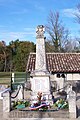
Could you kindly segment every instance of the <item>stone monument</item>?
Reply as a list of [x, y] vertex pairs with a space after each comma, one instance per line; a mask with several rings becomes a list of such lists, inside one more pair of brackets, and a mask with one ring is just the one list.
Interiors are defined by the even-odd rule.
[[37, 97], [37, 93], [40, 92], [42, 92], [42, 95], [46, 97], [46, 101], [47, 99], [48, 101], [52, 99], [51, 97], [52, 97], [50, 93], [50, 80], [49, 76], [50, 76], [48, 71], [47, 68], [46, 59], [45, 44], [45, 39], [44, 34], [45, 30], [43, 25], [39, 25], [38, 27], [37, 25], [36, 34], [36, 60], [35, 69], [31, 74], [31, 79], [30, 77], [31, 84], [32, 96], [32, 100], [35, 101], [36, 101]]
[[69, 112], [70, 118], [76, 118], [77, 116], [76, 101], [76, 93], [72, 90], [72, 86], [71, 85], [71, 89], [68, 93], [69, 97], [68, 98], [69, 108]]

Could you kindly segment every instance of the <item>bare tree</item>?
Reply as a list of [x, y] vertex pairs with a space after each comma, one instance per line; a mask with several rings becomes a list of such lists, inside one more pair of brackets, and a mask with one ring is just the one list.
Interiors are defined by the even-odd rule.
[[77, 12], [75, 14], [77, 22], [80, 24], [80, 2], [77, 6]]
[[62, 21], [60, 21], [60, 19], [59, 12], [53, 12], [51, 11], [48, 17], [48, 22], [46, 26], [46, 30], [49, 35], [50, 39], [52, 42], [54, 48], [54, 52], [61, 52], [61, 50], [65, 43], [65, 40], [67, 40], [69, 33], [69, 31], [65, 29], [63, 25], [62, 26]]
[[75, 48], [74, 50], [77, 52], [80, 52], [80, 38], [78, 37], [76, 38], [75, 39], [75, 43], [76, 41]]

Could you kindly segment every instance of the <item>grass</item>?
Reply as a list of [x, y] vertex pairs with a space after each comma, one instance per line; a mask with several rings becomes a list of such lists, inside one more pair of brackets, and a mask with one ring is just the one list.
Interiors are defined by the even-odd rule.
[[0, 84], [10, 84], [11, 80], [10, 78], [5, 78], [7, 79], [1, 78], [0, 79]]

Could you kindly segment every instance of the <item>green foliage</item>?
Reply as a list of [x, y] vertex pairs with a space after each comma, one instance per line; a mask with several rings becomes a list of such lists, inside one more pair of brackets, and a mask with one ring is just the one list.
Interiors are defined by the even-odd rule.
[[55, 102], [57, 103], [54, 103], [54, 106], [59, 108], [62, 109], [68, 109], [69, 105], [68, 107], [68, 102], [63, 99], [60, 98], [60, 99]]
[[[18, 39], [14, 41], [12, 41], [10, 42], [8, 46], [7, 44], [7, 47], [5, 43], [5, 47], [3, 45], [1, 41], [0, 44], [0, 72], [7, 71], [11, 71], [9, 72], [13, 71], [24, 72], [26, 70], [27, 60], [28, 62], [28, 57], [30, 53], [31, 52], [35, 52], [36, 48], [35, 44], [33, 42], [25, 41], [19, 41], [19, 39]], [[2, 49], [3, 48], [5, 49]], [[3, 50], [5, 51], [2, 51]]]
[[16, 109], [17, 108], [18, 109], [28, 107], [30, 106], [30, 102], [28, 101], [23, 101], [17, 100], [19, 101], [13, 101], [13, 108]]
[[13, 55], [13, 68], [11, 68], [15, 71], [25, 71], [27, 63], [28, 57], [30, 52], [34, 52], [35, 51], [35, 47], [34, 43], [24, 41], [23, 43], [23, 41], [19, 42], [18, 40], [18, 44], [15, 50], [15, 55]]

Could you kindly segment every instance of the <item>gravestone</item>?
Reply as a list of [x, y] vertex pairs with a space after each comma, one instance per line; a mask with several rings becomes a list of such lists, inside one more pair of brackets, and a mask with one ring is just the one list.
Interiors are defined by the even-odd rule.
[[69, 98], [68, 97], [69, 108], [69, 112], [70, 118], [76, 118], [77, 116], [76, 103], [76, 94], [72, 89], [68, 92]]
[[72, 91], [72, 85], [68, 84], [70, 85], [67, 85], [66, 90], [67, 96], [67, 100], [69, 97], [69, 92]]
[[36, 60], [35, 69], [31, 74], [31, 79], [30, 77], [31, 85], [32, 95], [32, 99], [36, 100], [37, 98], [37, 94], [38, 92], [42, 92], [43, 96], [45, 96], [47, 100], [51, 99], [50, 88], [50, 80], [49, 76], [50, 77], [49, 73], [47, 69], [46, 60], [45, 43], [45, 39], [44, 34], [45, 30], [43, 25], [39, 25], [38, 27], [37, 25], [36, 34]]

